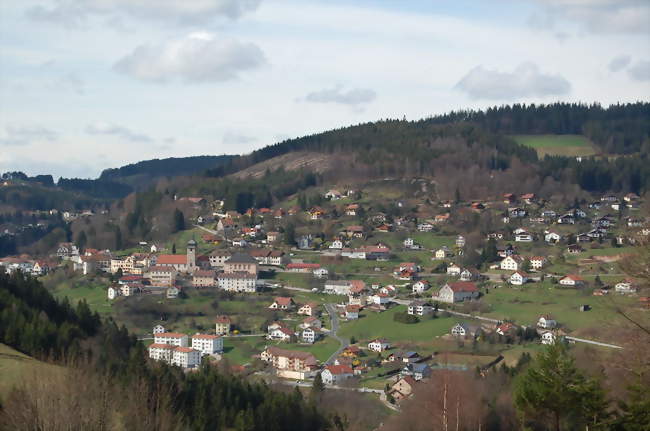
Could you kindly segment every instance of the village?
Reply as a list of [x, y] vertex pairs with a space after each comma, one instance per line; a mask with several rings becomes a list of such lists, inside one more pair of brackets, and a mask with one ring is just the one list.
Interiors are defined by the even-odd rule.
[[[639, 241], [650, 236], [650, 219], [641, 212], [642, 199], [631, 192], [623, 196], [605, 195], [573, 207], [548, 202], [531, 193], [518, 196], [508, 192], [496, 200], [427, 202], [395, 199], [380, 211], [373, 190], [323, 190], [316, 205], [290, 205], [273, 208], [250, 208], [242, 214], [223, 210], [223, 201], [188, 196], [178, 200], [192, 204], [192, 226], [164, 243], [144, 242], [129, 250], [82, 249], [72, 242], [59, 244], [54, 255], [38, 259], [23, 255], [0, 259], [6, 272], [21, 271], [47, 280], [59, 271], [71, 271], [78, 283], [93, 279], [95, 289], [79, 288], [76, 297], [128, 326], [147, 346], [150, 358], [193, 370], [204, 360], [228, 361], [240, 370], [273, 379], [310, 382], [318, 376], [326, 386], [377, 391], [391, 406], [410, 396], [418, 382], [426, 381], [433, 369], [446, 368], [484, 371], [502, 362], [513, 363], [524, 352], [533, 352], [544, 344], [582, 341], [616, 348], [616, 340], [609, 332], [593, 333], [607, 318], [609, 301], [628, 307], [650, 310], [650, 297], [619, 269], [618, 262]], [[465, 225], [468, 218], [491, 220], [481, 235], [458, 229], [455, 219]], [[65, 218], [92, 217], [91, 213], [64, 213]], [[61, 295], [76, 292], [72, 284]], [[589, 339], [578, 338], [588, 330]]]

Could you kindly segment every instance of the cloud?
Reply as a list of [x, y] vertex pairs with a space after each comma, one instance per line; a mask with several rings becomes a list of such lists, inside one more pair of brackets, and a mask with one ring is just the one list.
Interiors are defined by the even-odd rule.
[[647, 23], [650, 18], [650, 3], [646, 0], [537, 0], [544, 8], [543, 12], [534, 12], [529, 19], [529, 24], [535, 28], [541, 28], [550, 29], [560, 25], [561, 21], [569, 20], [579, 23], [584, 30], [593, 33], [626, 33], [647, 34]]
[[114, 124], [104, 123], [95, 123], [97, 124], [88, 125], [85, 130], [87, 134], [98, 135], [109, 135], [116, 136], [126, 141], [137, 143], [148, 143], [154, 140], [150, 137], [133, 131], [128, 128]]
[[471, 70], [456, 84], [455, 88], [465, 93], [472, 99], [499, 100], [509, 100], [527, 97], [540, 97], [562, 95], [569, 93], [571, 89], [570, 83], [560, 75], [545, 74], [540, 71], [538, 66], [533, 63], [527, 62], [517, 66], [512, 73], [486, 69], [482, 66], [477, 66]]
[[650, 81], [650, 61], [639, 61], [629, 68], [628, 73], [632, 79], [639, 81]]
[[109, 20], [115, 18], [119, 19], [124, 17], [156, 21], [166, 24], [189, 25], [205, 24], [224, 18], [234, 20], [249, 12], [256, 10], [262, 0], [55, 0], [53, 7], [47, 7], [40, 5], [27, 9], [27, 16], [35, 20], [77, 28], [85, 26], [92, 17], [107, 17]]
[[309, 93], [305, 98], [305, 101], [315, 103], [331, 103], [342, 104], [352, 106], [357, 106], [371, 102], [376, 99], [376, 92], [371, 89], [357, 88], [351, 89], [347, 91], [343, 91], [342, 87], [338, 86], [330, 89], [325, 89]]
[[247, 144], [252, 143], [257, 141], [257, 138], [229, 131], [229, 132], [224, 133], [222, 140], [224, 144], [229, 145], [235, 144], [236, 145]]
[[50, 142], [55, 141], [59, 136], [53, 131], [40, 126], [7, 126], [3, 129], [0, 129], [0, 146], [25, 146], [35, 142], [43, 141]]
[[212, 33], [192, 33], [185, 37], [176, 40], [172, 40], [160, 45], [141, 45], [114, 65], [115, 70], [141, 80], [161, 83], [175, 79], [181, 79], [187, 82], [199, 83], [224, 81], [236, 79], [241, 72], [258, 68], [267, 62], [260, 48], [251, 43], [244, 43], [230, 39], [219, 39]]
[[608, 66], [609, 70], [612, 72], [617, 72], [624, 69], [629, 65], [631, 61], [631, 57], [628, 55], [622, 55], [616, 57], [611, 60]]

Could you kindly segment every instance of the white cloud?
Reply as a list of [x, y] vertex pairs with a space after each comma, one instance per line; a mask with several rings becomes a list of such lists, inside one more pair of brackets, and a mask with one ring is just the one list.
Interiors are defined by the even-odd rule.
[[113, 68], [118, 71], [144, 81], [165, 82], [176, 78], [195, 83], [225, 81], [237, 78], [240, 72], [257, 68], [266, 63], [264, 55], [259, 47], [251, 43], [244, 43], [231, 39], [218, 38], [212, 33], [199, 32], [190, 34], [180, 39], [172, 40], [160, 45], [144, 45], [137, 47], [134, 51], [117, 62]]
[[37, 142], [51, 142], [56, 140], [58, 136], [54, 131], [40, 126], [15, 126], [9, 125], [0, 130], [0, 146], [25, 146]]
[[137, 143], [146, 143], [153, 142], [152, 138], [146, 135], [139, 133], [133, 131], [129, 128], [113, 124], [101, 122], [89, 125], [85, 128], [86, 133], [94, 135], [110, 135], [115, 136], [126, 141]]
[[477, 66], [471, 70], [456, 84], [455, 88], [465, 93], [472, 99], [499, 100], [513, 100], [528, 97], [539, 97], [563, 95], [570, 93], [571, 85], [563, 76], [542, 73], [537, 65], [527, 62], [516, 67], [513, 72], [504, 72], [486, 69], [482, 66]]
[[376, 99], [376, 93], [373, 89], [356, 88], [345, 91], [339, 86], [329, 89], [325, 89], [309, 93], [305, 98], [306, 102], [319, 103], [333, 103], [354, 106], [369, 103]]
[[558, 28], [563, 20], [578, 22], [584, 30], [593, 33], [628, 33], [647, 34], [647, 24], [650, 19], [650, 3], [646, 0], [536, 0], [545, 7], [544, 12], [534, 12], [528, 21], [533, 27], [542, 28]]
[[609, 70], [613, 72], [617, 72], [624, 69], [629, 65], [631, 61], [631, 57], [628, 55], [622, 55], [616, 57], [611, 60], [608, 66]]
[[32, 19], [64, 25], [68, 27], [80, 27], [85, 25], [90, 18], [98, 16], [118, 19], [124, 17], [184, 25], [192, 25], [211, 22], [222, 18], [233, 19], [239, 18], [246, 13], [253, 11], [259, 6], [261, 0], [54, 0], [51, 6], [38, 5], [27, 9], [27, 15]]
[[639, 61], [629, 68], [628, 73], [633, 80], [642, 81], [650, 81], [650, 61]]

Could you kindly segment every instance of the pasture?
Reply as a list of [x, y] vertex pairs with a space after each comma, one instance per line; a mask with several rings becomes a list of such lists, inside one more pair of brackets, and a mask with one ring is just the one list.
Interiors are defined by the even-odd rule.
[[534, 148], [537, 152], [539, 157], [544, 157], [545, 155], [574, 157], [579, 156], [589, 156], [597, 154], [597, 150], [587, 138], [581, 135], [515, 135], [511, 137], [518, 143], [527, 147]]

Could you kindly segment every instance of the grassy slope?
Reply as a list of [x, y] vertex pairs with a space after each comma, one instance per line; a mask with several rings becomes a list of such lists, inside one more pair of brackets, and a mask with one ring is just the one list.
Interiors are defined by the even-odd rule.
[[581, 135], [516, 135], [512, 137], [520, 144], [536, 149], [538, 155], [542, 157], [546, 155], [579, 156], [587, 156], [596, 154], [596, 150], [588, 139]]
[[20, 381], [21, 377], [33, 372], [37, 369], [42, 368], [46, 368], [53, 371], [57, 369], [58, 367], [37, 360], [31, 357], [19, 352], [9, 346], [0, 343], [0, 398], [6, 395], [11, 388]]

